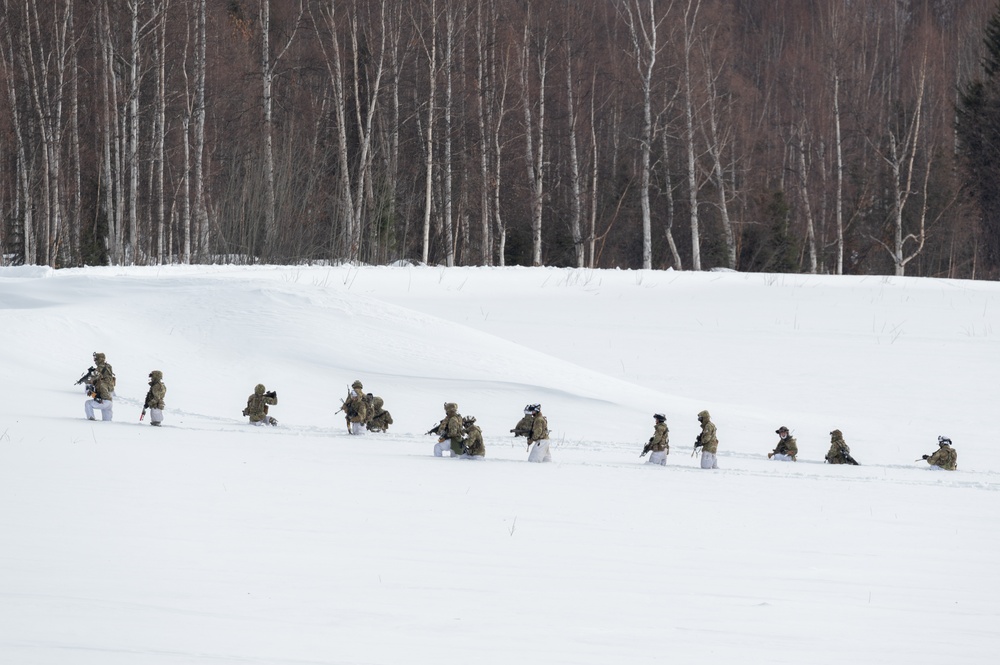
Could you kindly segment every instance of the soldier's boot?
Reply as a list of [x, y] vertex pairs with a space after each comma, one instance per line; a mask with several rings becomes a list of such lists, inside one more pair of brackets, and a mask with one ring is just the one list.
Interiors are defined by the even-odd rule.
[[150, 425], [153, 426], [159, 427], [161, 424], [161, 423], [156, 421], [152, 421], [151, 420]]

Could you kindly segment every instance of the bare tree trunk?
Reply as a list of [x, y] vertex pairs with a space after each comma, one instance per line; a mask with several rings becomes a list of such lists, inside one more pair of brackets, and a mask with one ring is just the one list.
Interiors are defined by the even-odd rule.
[[544, 35], [538, 49], [536, 66], [538, 75], [537, 124], [532, 111], [530, 71], [531, 52], [530, 43], [532, 35], [527, 24], [524, 28], [521, 58], [521, 72], [522, 104], [525, 126], [525, 157], [531, 197], [532, 260], [534, 266], [542, 266], [542, 221], [544, 205], [545, 159], [545, 101], [548, 49], [548, 34]]
[[489, 51], [487, 45], [488, 23], [495, 14], [494, 7], [486, 8], [483, 0], [478, 0], [476, 16], [476, 38], [477, 58], [476, 81], [477, 118], [480, 149], [480, 223], [482, 238], [480, 260], [484, 266], [492, 265], [493, 240], [492, 235], [490, 197], [489, 144], [487, 134], [487, 108], [490, 104], [488, 89], [491, 83], [487, 79], [487, 59]]
[[206, 0], [196, 0], [196, 25], [197, 29], [195, 67], [195, 93], [193, 118], [194, 124], [193, 178], [194, 182], [193, 209], [194, 219], [198, 233], [198, 254], [204, 260], [209, 259], [210, 245], [210, 233], [205, 202], [204, 178], [205, 132], [206, 113], [205, 104], [205, 92], [207, 61], [206, 56], [206, 42], [207, 38], [206, 27], [207, 13]]
[[153, 134], [154, 168], [153, 181], [154, 208], [156, 217], [155, 264], [160, 265], [164, 264], [165, 202], [165, 143], [166, 121], [166, 37], [168, 0], [160, 0], [156, 40], [156, 96]]
[[453, 103], [453, 72], [456, 24], [455, 23], [454, 8], [451, 0], [446, 0], [445, 23], [446, 28], [444, 62], [445, 78], [444, 123], [444, 151], [443, 164], [444, 178], [443, 209], [444, 239], [446, 255], [446, 265], [452, 268], [455, 264], [455, 246], [456, 242], [453, 215], [452, 124]]
[[694, 106], [692, 86], [691, 55], [698, 12], [700, 8], [701, 0], [689, 0], [684, 15], [683, 42], [684, 69], [683, 74], [685, 110], [685, 138], [686, 146], [690, 224], [692, 248], [692, 266], [694, 270], [701, 270], [700, 243], [698, 209], [698, 194], [694, 126]]
[[806, 158], [806, 147], [804, 137], [805, 132], [804, 123], [800, 123], [798, 134], [799, 172], [800, 193], [806, 224], [806, 239], [809, 256], [809, 271], [811, 275], [817, 273], [817, 250], [815, 228], [808, 185], [808, 170]]
[[139, 132], [139, 86], [140, 82], [139, 65], [140, 54], [139, 33], [139, 0], [132, 0], [130, 5], [131, 21], [130, 42], [131, 52], [129, 76], [129, 102], [128, 106], [127, 153], [129, 180], [127, 200], [127, 209], [129, 233], [127, 255], [127, 263], [132, 264], [138, 262], [139, 247], [138, 206], [139, 159], [138, 154]]
[[264, 232], [264, 252], [267, 256], [274, 250], [277, 233], [275, 215], [275, 168], [273, 152], [272, 92], [273, 82], [273, 71], [270, 61], [270, 0], [260, 0], [259, 18], [261, 26], [261, 53], [260, 66], [262, 85], [262, 105], [264, 129], [263, 134], [265, 189]]
[[426, 264], [429, 260], [430, 233], [433, 201], [434, 161], [433, 149], [434, 145], [434, 125], [436, 117], [435, 108], [437, 73], [437, 7], [436, 0], [431, 0], [430, 9], [431, 30], [430, 43], [424, 46], [428, 60], [428, 69], [427, 126], [425, 136], [425, 185], [422, 254], [422, 262]]
[[70, 69], [71, 73], [70, 146], [72, 177], [72, 202], [68, 213], [70, 228], [70, 255], [72, 263], [80, 263], [82, 253], [81, 249], [82, 205], [82, 165], [80, 148], [81, 144], [79, 114], [80, 108], [79, 79], [82, 74], [79, 64], [79, 51], [76, 45], [77, 37], [75, 32], [74, 13], [71, 5], [69, 15], [68, 32], [72, 43]]
[[568, 33], [566, 37], [567, 111], [567, 118], [569, 139], [570, 179], [570, 230], [573, 243], [577, 267], [585, 267], [585, 249], [583, 243], [581, 224], [582, 210], [582, 192], [577, 140], [577, 111], [574, 96], [573, 62], [572, 41], [571, 37]]
[[663, 130], [661, 134], [662, 156], [664, 166], [663, 171], [664, 175], [665, 193], [667, 200], [666, 214], [667, 220], [664, 233], [670, 250], [674, 268], [682, 271], [682, 261], [672, 231], [675, 218], [675, 202], [673, 192], [673, 186], [670, 171], [670, 162], [669, 157], [670, 153], [667, 132]]
[[271, 46], [270, 25], [270, 0], [260, 0], [261, 46], [261, 55], [260, 66], [262, 85], [262, 105], [264, 128], [263, 134], [264, 144], [265, 202], [264, 219], [265, 241], [264, 252], [268, 255], [275, 251], [278, 234], [276, 215], [275, 169], [273, 149], [274, 137], [273, 108], [273, 83], [275, 70], [280, 60], [295, 39], [304, 7], [300, 5], [299, 16], [296, 20], [295, 25], [286, 42], [271, 62], [270, 53]]
[[[655, 0], [626, 0], [619, 5], [630, 32], [633, 55], [640, 78], [640, 85], [642, 92], [643, 118], [640, 153], [640, 202], [642, 218], [642, 267], [649, 270], [652, 266], [652, 240], [650, 199], [649, 194], [651, 178], [651, 150], [653, 139], [652, 100], [652, 77], [658, 53], [657, 30], [658, 24], [655, 12]], [[648, 11], [648, 16], [644, 16], [644, 11]]]
[[[596, 222], [598, 210], [599, 159], [599, 149], [597, 140], [596, 127], [597, 122], [595, 97], [592, 93], [590, 108], [590, 125], [591, 131], [590, 135], [592, 150], [592, 161], [589, 226], [588, 233], [588, 255], [587, 264], [590, 269], [595, 268], [596, 236]], [[596, 72], [593, 80], [596, 81]]]
[[[924, 184], [923, 201], [918, 234], [903, 235], [903, 213], [913, 189], [913, 179], [915, 168], [915, 161], [920, 139], [927, 65], [925, 56], [921, 67], [913, 118], [901, 139], [890, 129], [889, 134], [889, 156], [885, 159], [888, 163], [892, 177], [893, 191], [893, 246], [889, 247], [879, 241], [891, 254], [897, 276], [905, 276], [905, 266], [923, 250], [926, 238], [926, 226], [927, 196], [926, 185], [931, 169], [931, 158], [929, 149]], [[904, 247], [908, 240], [916, 241], [917, 245], [911, 254], [905, 256]]]
[[711, 42], [703, 42], [703, 53], [705, 65], [709, 133], [705, 140], [712, 160], [712, 171], [718, 198], [718, 207], [721, 218], [723, 235], [727, 250], [727, 268], [736, 269], [737, 255], [736, 242], [729, 213], [725, 172], [722, 166], [722, 156], [727, 141], [725, 137], [721, 136], [719, 128], [721, 112], [719, 108], [719, 97], [716, 80], [716, 75], [713, 69], [711, 58]]
[[835, 198], [836, 236], [836, 275], [842, 275], [844, 268], [844, 252], [845, 248], [844, 233], [843, 206], [844, 176], [843, 143], [841, 129], [841, 117], [839, 101], [840, 85], [839, 71], [834, 71], [834, 92], [833, 101], [837, 166], [836, 167], [836, 194]]

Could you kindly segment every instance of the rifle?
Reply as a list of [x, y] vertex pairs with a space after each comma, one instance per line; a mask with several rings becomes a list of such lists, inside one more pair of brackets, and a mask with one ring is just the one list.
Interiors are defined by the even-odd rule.
[[653, 446], [653, 439], [651, 438], [648, 443], [644, 446], [643, 450], [640, 455], [640, 457], [644, 457], [648, 452], [650, 452]]
[[700, 436], [697, 436], [694, 445], [691, 457], [695, 456], [697, 452], [699, 447], [703, 444], [700, 443]]
[[74, 385], [78, 385], [85, 382], [96, 370], [95, 366], [91, 366], [84, 375], [77, 380]]
[[438, 434], [441, 428], [441, 423], [439, 423], [426, 432], [425, 435]]

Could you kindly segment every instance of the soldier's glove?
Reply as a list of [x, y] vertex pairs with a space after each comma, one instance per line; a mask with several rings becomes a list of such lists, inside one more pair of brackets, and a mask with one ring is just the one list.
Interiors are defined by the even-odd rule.
[[774, 454], [773, 452], [769, 452], [767, 456], [770, 460], [773, 456]]
[[926, 460], [929, 459], [929, 455], [925, 454], [923, 456], [922, 454], [922, 459]]
[[247, 410], [245, 407], [242, 411], [242, 415], [244, 416], [246, 416], [248, 415]]
[[443, 437], [439, 437], [438, 439], [438, 443], [443, 443], [445, 440], [445, 438]]

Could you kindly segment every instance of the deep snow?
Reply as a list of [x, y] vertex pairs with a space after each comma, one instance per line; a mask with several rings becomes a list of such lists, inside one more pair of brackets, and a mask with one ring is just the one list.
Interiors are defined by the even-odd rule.
[[[7, 376], [0, 405], [0, 663], [379, 663], [984, 663], [1000, 648], [1000, 576], [996, 571], [1000, 478], [996, 415], [1000, 284], [949, 280], [510, 268], [178, 267], [163, 268], [0, 268], [0, 364]], [[486, 461], [434, 459], [426, 430], [442, 417], [444, 400], [477, 417], [487, 441]], [[335, 409], [355, 378], [384, 399], [396, 422], [388, 434], [349, 437]], [[114, 423], [86, 422], [78, 379], [95, 351], [105, 352], [119, 378]], [[541, 402], [553, 434], [553, 465], [528, 465], [523, 441], [508, 434], [528, 402]], [[690, 455], [700, 409], [710, 409], [720, 432], [719, 471], [702, 471]], [[277, 428], [250, 428], [239, 413], [256, 382], [278, 391]], [[138, 423], [148, 372], [161, 368], [168, 388], [164, 428]], [[666, 413], [672, 442], [667, 469], [644, 465], [638, 455], [652, 431], [652, 412]], [[935, 450], [939, 433], [952, 437], [959, 455], [957, 472], [934, 471], [912, 460]], [[841, 429], [861, 467], [832, 467], [822, 463], [833, 428]], [[791, 427], [800, 447], [799, 463], [768, 462], [781, 423]]]

